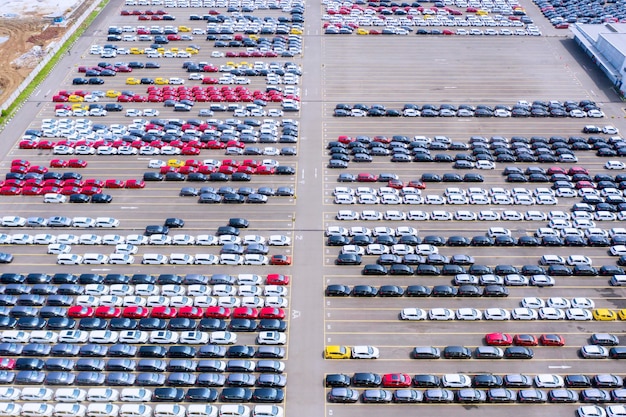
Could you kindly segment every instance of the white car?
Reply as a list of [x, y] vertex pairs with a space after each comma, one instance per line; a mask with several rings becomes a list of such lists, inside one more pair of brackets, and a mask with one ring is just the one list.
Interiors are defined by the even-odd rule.
[[608, 417], [626, 417], [626, 406], [622, 405], [611, 405], [606, 407], [606, 412]]
[[570, 308], [571, 304], [569, 300], [565, 298], [561, 297], [550, 297], [546, 302], [546, 307], [548, 307], [564, 309]]
[[568, 320], [584, 321], [588, 321], [592, 320], [592, 314], [590, 310], [581, 308], [568, 308], [565, 313]]
[[538, 317], [537, 310], [523, 307], [514, 308], [511, 312], [511, 318], [514, 320], [536, 320]]
[[564, 386], [564, 382], [563, 378], [559, 375], [549, 374], [537, 374], [534, 379], [535, 386], [538, 388], [560, 388]]
[[172, 237], [169, 236], [164, 234], [154, 234], [150, 236], [148, 240], [148, 244], [153, 245], [170, 245], [172, 242]]
[[604, 166], [606, 168], [604, 169], [615, 170], [623, 170], [626, 166], [623, 162], [615, 160], [611, 160], [606, 162]]
[[237, 341], [237, 334], [227, 331], [217, 331], [215, 332], [211, 332], [209, 338], [209, 343], [214, 344], [222, 345], [229, 344], [235, 344]]
[[185, 331], [180, 333], [179, 343], [186, 344], [200, 345], [204, 345], [208, 344], [209, 338], [209, 334], [205, 332], [197, 331]]
[[444, 374], [441, 378], [441, 382], [443, 387], [450, 388], [464, 388], [471, 387], [472, 381], [470, 377], [466, 375], [462, 374]]
[[168, 260], [167, 256], [159, 254], [144, 254], [142, 258], [142, 264], [167, 264]]
[[593, 300], [592, 300], [588, 298], [576, 297], [571, 300], [571, 306], [572, 308], [593, 309], [595, 308], [595, 304]]
[[370, 244], [365, 247], [365, 251], [367, 255], [379, 255], [386, 254], [390, 253], [390, 249], [388, 246], [380, 244]]
[[89, 337], [89, 332], [80, 330], [63, 330], [59, 332], [58, 343], [64, 343], [79, 344], [86, 343]]
[[27, 219], [23, 217], [15, 216], [3, 216], [1, 220], [1, 225], [4, 227], [21, 227], [25, 226]]
[[102, 244], [102, 239], [100, 236], [92, 234], [84, 234], [79, 236], [79, 243], [82, 245], [98, 245]]
[[195, 254], [194, 257], [194, 264], [215, 265], [219, 264], [219, 258], [217, 255], [211, 254]]
[[283, 235], [270, 235], [267, 241], [267, 244], [271, 246], [290, 246], [291, 244], [291, 240], [292, 239], [287, 236]]
[[149, 243], [149, 239], [147, 236], [135, 234], [131, 234], [126, 236], [126, 242], [127, 244], [131, 244], [137, 246], [141, 245], [145, 245]]
[[453, 320], [455, 316], [454, 312], [452, 310], [445, 308], [433, 308], [428, 312], [428, 316], [429, 320], [442, 321]]
[[534, 297], [524, 297], [521, 302], [521, 306], [525, 308], [536, 309], [542, 308], [546, 305], [544, 300], [540, 298]]
[[245, 254], [243, 257], [243, 264], [246, 265], [267, 265], [269, 262], [269, 258], [266, 256], [258, 254]]
[[66, 265], [78, 265], [82, 263], [83, 259], [80, 255], [72, 254], [59, 254], [57, 257], [57, 264]]
[[256, 340], [256, 343], [260, 345], [285, 345], [287, 338], [285, 332], [271, 331], [263, 331], [258, 333]]
[[194, 245], [195, 243], [195, 237], [185, 234], [178, 234], [171, 237], [171, 244], [178, 245]]
[[483, 315], [480, 310], [479, 310], [472, 308], [459, 308], [456, 312], [456, 319], [459, 320], [470, 321], [479, 320], [481, 319]]
[[577, 417], [607, 417], [607, 413], [604, 408], [596, 405], [591, 405], [589, 406], [582, 406], [578, 407], [577, 412]]
[[378, 359], [380, 355], [379, 349], [375, 347], [371, 346], [363, 345], [358, 346], [353, 346], [351, 355], [353, 359]]
[[613, 256], [617, 256], [626, 255], [626, 245], [615, 245], [610, 247], [610, 254]]
[[211, 246], [218, 245], [219, 241], [219, 240], [216, 236], [212, 235], [197, 235], [195, 240], [195, 244], [198, 245], [207, 246]]
[[[47, 234], [38, 234], [34, 236], [33, 243], [36, 244], [48, 244], [57, 243], [57, 237], [53, 235]], [[0, 235], [0, 241], [1, 243], [6, 244], [10, 243], [10, 236], [6, 235]], [[7, 236], [4, 239], [3, 236]]]
[[427, 316], [427, 314], [423, 309], [417, 308], [405, 308], [401, 310], [400, 315], [400, 319], [403, 320], [409, 320], [414, 321], [421, 320], [425, 320]]
[[560, 309], [548, 307], [543, 307], [539, 309], [538, 310], [538, 314], [540, 319], [545, 320], [563, 320], [565, 317], [564, 311]]
[[71, 252], [71, 246], [63, 244], [50, 244], [47, 249], [47, 253], [50, 254], [66, 254], [70, 252]]
[[168, 330], [159, 330], [150, 332], [149, 343], [156, 344], [173, 344], [177, 343], [179, 339], [179, 335], [177, 332], [173, 332]]
[[478, 220], [485, 221], [495, 221], [500, 220], [500, 216], [497, 212], [490, 210], [483, 210], [478, 213]]
[[34, 243], [34, 239], [31, 235], [25, 234], [14, 234], [16, 235], [11, 235], [11, 244], [24, 245], [29, 245]]
[[509, 311], [499, 308], [487, 308], [484, 312], [482, 317], [486, 320], [495, 320], [497, 321], [508, 320], [510, 319], [510, 315]]

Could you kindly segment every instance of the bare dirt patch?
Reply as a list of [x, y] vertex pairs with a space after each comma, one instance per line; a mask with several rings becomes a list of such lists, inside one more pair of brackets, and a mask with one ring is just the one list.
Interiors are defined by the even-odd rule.
[[[48, 47], [54, 42], [60, 39], [75, 20], [92, 2], [83, 0], [79, 5], [76, 0], [40, 0], [34, 1], [38, 7], [34, 9], [26, 7], [19, 8], [19, 5], [31, 4], [28, 2], [20, 2], [16, 4], [10, 0], [0, 0], [0, 9], [3, 13], [0, 17], [0, 39], [8, 39], [0, 44], [0, 103], [4, 102], [37, 65], [45, 54]], [[44, 17], [49, 15], [60, 13], [71, 16], [63, 26], [52, 25], [51, 19]]]

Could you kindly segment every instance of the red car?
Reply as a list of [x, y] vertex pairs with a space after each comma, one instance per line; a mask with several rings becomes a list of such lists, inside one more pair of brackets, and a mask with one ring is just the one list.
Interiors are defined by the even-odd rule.
[[272, 175], [275, 173], [275, 169], [273, 167], [263, 166], [259, 166], [256, 170], [256, 174], [261, 175]]
[[86, 195], [91, 195], [98, 194], [102, 192], [101, 188], [94, 186], [83, 186], [80, 190], [79, 192]]
[[21, 192], [21, 188], [13, 186], [4, 186], [0, 188], [0, 195], [19, 195]]
[[420, 180], [411, 180], [407, 185], [408, 187], [412, 187], [418, 189], [425, 189], [427, 185]]
[[487, 345], [496, 346], [509, 346], [513, 343], [513, 339], [510, 334], [497, 332], [495, 333], [490, 333], [485, 335], [485, 341]]
[[229, 175], [233, 174], [236, 170], [238, 168], [231, 166], [227, 165], [223, 165], [219, 167], [218, 172], [228, 175]]
[[101, 318], [117, 318], [121, 317], [122, 311], [121, 309], [116, 307], [110, 306], [101, 306], [96, 308], [95, 312], [95, 316]]
[[404, 182], [398, 179], [392, 179], [388, 181], [388, 187], [390, 187], [396, 189], [401, 189], [405, 186]]
[[66, 195], [76, 194], [81, 193], [81, 188], [76, 186], [64, 186], [61, 190], [61, 194]]
[[44, 174], [48, 172], [48, 168], [43, 166], [36, 165], [28, 167], [28, 172], [31, 173], [35, 173]]
[[105, 188], [124, 188], [125, 186], [125, 182], [121, 180], [114, 179], [110, 179], [105, 181]]
[[0, 358], [0, 369], [5, 370], [9, 370], [14, 369], [16, 361], [16, 359], [10, 358]]
[[68, 161], [63, 160], [59, 159], [54, 159], [50, 161], [50, 166], [52, 167], [59, 168], [63, 168], [68, 166]]
[[201, 308], [194, 306], [184, 306], [179, 308], [178, 313], [178, 317], [196, 319], [202, 318], [204, 314], [203, 310]]
[[134, 188], [132, 189], [139, 188], [144, 188], [145, 186], [145, 182], [142, 180], [138, 180], [132, 179], [126, 181], [126, 188]]
[[23, 140], [19, 142], [19, 148], [22, 149], [33, 149], [37, 147], [38, 142], [33, 140], [27, 139], [29, 140]]
[[158, 318], [167, 319], [176, 317], [178, 313], [176, 309], [172, 307], [166, 306], [159, 306], [152, 308], [150, 315], [150, 316], [154, 318]]
[[24, 174], [28, 172], [28, 167], [21, 165], [12, 165], [10, 169], [10, 172], [13, 173], [19, 173]]
[[43, 188], [35, 185], [29, 185], [22, 188], [22, 195], [39, 195], [43, 194]]
[[43, 194], [50, 193], [59, 193], [61, 190], [62, 189], [58, 186], [44, 186], [42, 190]]
[[525, 334], [516, 334], [513, 339], [513, 343], [518, 346], [537, 346], [538, 342], [537, 338], [533, 335]]
[[269, 264], [272, 265], [291, 265], [292, 260], [291, 256], [285, 255], [273, 255], [270, 259]]
[[67, 313], [68, 317], [73, 318], [82, 318], [93, 317], [95, 313], [95, 309], [91, 307], [85, 306], [73, 306], [68, 309]]
[[588, 181], [578, 181], [577, 183], [576, 181], [575, 187], [576, 189], [589, 188], [596, 188], [596, 187], [595, 183]]
[[280, 308], [272, 307], [265, 307], [260, 310], [258, 317], [262, 319], [284, 319], [285, 317], [285, 313], [284, 309]]
[[542, 334], [539, 339], [539, 343], [544, 346], [564, 346], [565, 344], [565, 340], [561, 335], [555, 334]]
[[85, 180], [84, 183], [85, 186], [94, 186], [102, 188], [104, 185], [104, 181], [90, 178]]
[[258, 310], [254, 308], [248, 307], [240, 307], [233, 309], [232, 316], [232, 318], [236, 318], [255, 319], [259, 316]]
[[87, 161], [82, 160], [78, 159], [70, 159], [68, 162], [68, 166], [72, 168], [82, 168], [87, 167]]
[[229, 317], [231, 313], [230, 309], [225, 307], [217, 306], [212, 306], [214, 307], [210, 307], [206, 308], [204, 316], [207, 317], [224, 319]]
[[9, 186], [20, 187], [20, 188], [26, 185], [26, 181], [21, 179], [8, 179], [4, 182], [4, 186]]
[[290, 277], [282, 274], [268, 274], [266, 278], [266, 285], [288, 285], [290, 281]]
[[69, 186], [82, 187], [84, 184], [85, 183], [81, 180], [76, 179], [74, 178], [70, 178], [61, 183], [63, 184], [57, 186]]
[[546, 172], [548, 175], [561, 174], [567, 175], [567, 171], [564, 168], [556, 166], [552, 166]]
[[568, 175], [572, 176], [576, 174], [582, 174], [589, 175], [589, 171], [586, 168], [578, 166], [574, 166], [570, 168], [569, 169], [567, 173]]
[[148, 308], [139, 306], [133, 306], [131, 307], [127, 307], [123, 309], [122, 316], [126, 318], [132, 318], [139, 319], [148, 317], [150, 312]]
[[378, 180], [378, 176], [373, 174], [367, 173], [359, 173], [356, 180], [359, 182], [375, 182]]
[[12, 160], [11, 166], [23, 166], [28, 167], [30, 166], [30, 162], [28, 160], [18, 159], [14, 159], [16, 160]]
[[392, 373], [388, 374], [384, 374], [382, 380], [382, 387], [410, 387], [412, 382], [412, 378], [408, 374], [398, 373]]
[[186, 146], [188, 147], [183, 147], [181, 150], [181, 154], [184, 155], [199, 155], [201, 151], [199, 148], [192, 147], [190, 146]]

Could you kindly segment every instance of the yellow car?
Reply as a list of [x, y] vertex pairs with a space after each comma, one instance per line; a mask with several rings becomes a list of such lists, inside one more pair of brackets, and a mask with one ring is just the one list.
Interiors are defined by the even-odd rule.
[[185, 47], [185, 51], [191, 54], [198, 54], [199, 50], [195, 48], [191, 47], [187, 47], [186, 49]]
[[68, 101], [71, 102], [83, 102], [85, 98], [79, 95], [73, 95], [75, 94], [68, 96]]
[[130, 77], [126, 79], [126, 84], [129, 85], [138, 85], [140, 84], [140, 80], [136, 78]]
[[74, 103], [76, 104], [72, 104], [71, 108], [73, 109], [71, 110], [89, 110], [89, 106], [87, 105], [82, 104], [78, 103]]
[[476, 13], [476, 15], [480, 16], [484, 16], [488, 15], [488, 12], [485, 10], [477, 10]]
[[622, 309], [617, 312], [618, 319], [619, 318], [621, 320], [626, 320], [626, 309]]
[[116, 98], [121, 95], [121, 92], [114, 90], [108, 90], [107, 92], [106, 90], [105, 96], [111, 98]]
[[181, 160], [175, 159], [171, 159], [167, 161], [167, 166], [178, 168], [179, 168], [185, 165], [185, 162]]
[[173, 53], [177, 53], [181, 50], [177, 47], [173, 47], [168, 50]]
[[145, 50], [134, 47], [131, 47], [133, 48], [130, 48], [130, 54], [142, 54], [145, 52], [143, 51]]
[[190, 28], [186, 26], [182, 25], [178, 27], [178, 31], [181, 32], [191, 32], [191, 28]]
[[253, 40], [258, 40], [260, 38], [259, 35], [255, 34], [250, 34], [248, 37]]
[[337, 345], [332, 345], [330, 346], [326, 346], [324, 354], [324, 359], [351, 359], [351, 351], [350, 347]]
[[612, 310], [604, 308], [600, 308], [602, 309], [594, 309], [592, 313], [594, 319], [600, 321], [612, 321], [617, 320], [617, 314]]
[[160, 77], [156, 77], [154, 81], [156, 85], [164, 85], [169, 84], [169, 79]]
[[369, 31], [365, 29], [359, 28], [358, 30], [357, 28], [356, 34], [359, 35], [368, 35], [369, 33]]
[[303, 31], [301, 29], [297, 28], [292, 28], [290, 31], [291, 34], [300, 35], [302, 35]]

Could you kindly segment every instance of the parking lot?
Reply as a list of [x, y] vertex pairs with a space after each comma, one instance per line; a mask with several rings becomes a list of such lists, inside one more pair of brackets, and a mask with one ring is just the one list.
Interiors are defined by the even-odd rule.
[[[608, 282], [621, 266], [624, 240], [621, 169], [605, 169], [607, 161], [621, 161], [622, 139], [609, 139], [625, 129], [622, 107], [596, 69], [529, 1], [521, 5], [543, 36], [362, 36], [323, 34], [328, 8], [307, 4], [306, 25], [299, 21], [301, 13], [270, 2], [259, 8], [206, 1], [191, 7], [111, 3], [2, 134], [3, 174], [16, 174], [2, 187], [2, 251], [14, 256], [3, 268], [2, 358], [20, 359], [20, 365], [7, 361], [3, 382], [17, 384], [22, 393], [3, 393], [6, 402], [49, 405], [37, 416], [60, 415], [60, 384], [85, 390], [113, 386], [122, 397], [106, 397], [116, 405], [150, 404], [141, 417], [243, 415], [367, 416], [406, 411], [407, 406], [433, 413], [443, 409], [470, 415], [499, 415], [512, 408], [528, 414], [573, 416], [579, 406], [614, 406], [624, 401], [620, 359], [604, 358], [622, 346], [598, 348], [593, 333], [626, 337], [620, 326], [626, 310], [623, 289]], [[405, 105], [494, 106], [528, 102], [579, 103], [593, 101], [605, 117], [333, 117], [338, 104], [402, 110]], [[135, 37], [143, 24], [151, 36], [175, 36], [160, 50]], [[79, 346], [60, 353], [41, 340], [40, 329], [55, 332], [47, 339]], [[158, 67], [105, 74], [130, 62], [156, 62]], [[43, 384], [52, 390], [30, 398], [24, 392], [27, 386]], [[122, 390], [132, 386], [153, 390], [143, 397], [124, 396]], [[117, 416], [120, 411], [97, 411], [94, 404], [76, 414]], [[120, 28], [127, 41], [107, 41], [109, 27]], [[583, 133], [587, 125], [618, 128], [614, 133]], [[384, 380], [364, 384], [361, 373], [378, 373]], [[104, 84], [75, 84], [74, 78], [104, 79]], [[442, 358], [418, 359], [420, 352], [435, 350]], [[121, 48], [114, 56], [100, 48], [112, 42]], [[586, 168], [588, 177], [573, 177], [572, 166]], [[78, 356], [72, 364], [57, 364], [60, 355]], [[329, 160], [345, 159], [345, 169], [331, 168]], [[159, 32], [168, 25], [178, 28], [179, 34]], [[406, 163], [392, 161], [398, 154], [410, 155]], [[610, 148], [616, 155], [597, 156], [598, 150]], [[167, 361], [146, 366], [145, 357]], [[357, 153], [371, 157], [371, 162], [358, 162]], [[193, 402], [215, 406], [196, 411]], [[257, 408], [265, 401], [281, 408]], [[230, 402], [251, 408], [229, 409]], [[433, 163], [415, 157], [430, 154]], [[365, 143], [352, 153], [352, 142]], [[119, 364], [114, 355], [131, 359]]]

